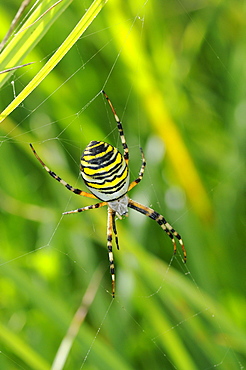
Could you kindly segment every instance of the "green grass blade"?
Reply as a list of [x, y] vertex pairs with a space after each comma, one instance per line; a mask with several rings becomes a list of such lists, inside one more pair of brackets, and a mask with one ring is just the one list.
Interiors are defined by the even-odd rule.
[[67, 38], [53, 55], [44, 66], [21, 92], [8, 106], [2, 113], [0, 116], [0, 123], [29, 95], [44, 79], [55, 67], [71, 48], [81, 36], [89, 26], [105, 4], [106, 4], [107, 0], [95, 0]]
[[25, 362], [25, 364], [30, 366], [30, 368], [38, 370], [48, 370], [50, 367], [48, 363], [38, 354], [29, 346], [28, 346], [26, 342], [20, 339], [20, 336], [15, 335], [15, 334], [3, 325], [2, 325], [0, 321], [0, 341], [1, 341], [7, 346], [11, 349], [12, 353], [14, 353]]
[[[45, 0], [32, 12], [30, 16], [13, 38], [5, 48], [2, 52], [0, 56], [0, 70], [4, 70], [15, 66], [21, 64], [21, 62], [31, 51], [48, 31], [53, 24], [56, 20], [66, 9], [70, 4], [72, 0], [65, 0], [60, 3], [56, 6], [51, 9], [49, 8], [55, 3], [51, 0]], [[0, 76], [0, 88], [9, 79], [12, 73], [8, 73], [10, 74]], [[47, 12], [48, 8], [50, 10]], [[38, 18], [43, 17], [40, 19]]]

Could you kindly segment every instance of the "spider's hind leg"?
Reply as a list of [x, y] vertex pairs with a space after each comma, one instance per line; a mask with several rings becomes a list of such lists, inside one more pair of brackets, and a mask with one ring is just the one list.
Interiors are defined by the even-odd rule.
[[171, 225], [167, 222], [163, 216], [152, 209], [141, 204], [131, 199], [129, 199], [129, 201], [128, 206], [133, 209], [143, 214], [156, 221], [171, 239], [173, 244], [174, 251], [174, 255], [176, 253], [177, 249], [175, 238], [178, 240], [183, 252], [183, 259], [186, 264], [187, 256], [183, 241], [181, 237]]
[[112, 226], [115, 237], [115, 241], [117, 249], [119, 250], [118, 234], [117, 231], [116, 227], [116, 223], [115, 218], [116, 212], [115, 212], [113, 213], [112, 214]]
[[108, 208], [108, 212], [107, 231], [107, 243], [109, 260], [110, 266], [110, 270], [112, 281], [112, 296], [114, 299], [115, 295], [115, 273], [114, 260], [112, 248], [112, 234], [114, 230], [114, 212], [109, 206]]
[[[187, 254], [184, 245], [183, 241], [179, 233], [167, 222], [166, 221], [163, 216], [159, 215], [163, 218], [164, 223], [163, 224], [170, 232], [172, 236], [172, 240], [173, 239], [173, 235], [177, 240], [178, 238], [179, 243], [181, 246], [183, 252], [184, 260], [185, 264], [187, 260]], [[175, 239], [173, 243], [176, 245], [175, 241]]]
[[94, 209], [100, 208], [108, 204], [106, 203], [108, 202], [102, 202], [98, 203], [91, 205], [76, 209], [71, 211], [67, 211], [62, 213], [64, 215], [75, 213], [77, 213], [89, 210]]

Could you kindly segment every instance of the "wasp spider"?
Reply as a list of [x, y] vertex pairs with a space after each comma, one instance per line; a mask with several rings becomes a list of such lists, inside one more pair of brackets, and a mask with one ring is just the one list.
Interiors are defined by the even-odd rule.
[[106, 93], [102, 91], [111, 108], [115, 118], [123, 148], [123, 156], [118, 149], [107, 143], [102, 141], [91, 141], [87, 146], [82, 154], [80, 167], [81, 175], [90, 193], [75, 188], [70, 185], [48, 168], [38, 155], [32, 145], [30, 144], [32, 151], [38, 160], [47, 172], [69, 190], [78, 195], [100, 200], [101, 202], [63, 213], [68, 214], [81, 212], [106, 206], [108, 207], [107, 230], [107, 244], [112, 282], [112, 296], [115, 297], [115, 274], [114, 261], [112, 249], [112, 236], [114, 233], [117, 250], [119, 247], [115, 219], [116, 215], [120, 219], [124, 216], [128, 216], [128, 207], [133, 209], [156, 221], [172, 240], [174, 251], [176, 254], [176, 245], [175, 238], [178, 240], [183, 250], [184, 262], [186, 262], [186, 251], [181, 237], [165, 219], [164, 217], [152, 209], [141, 204], [129, 198], [127, 194], [134, 187], [142, 180], [146, 164], [143, 152], [141, 148], [142, 164], [139, 173], [138, 178], [130, 183], [128, 161], [129, 163], [129, 156], [128, 147], [125, 138], [121, 121], [118, 117], [114, 108]]

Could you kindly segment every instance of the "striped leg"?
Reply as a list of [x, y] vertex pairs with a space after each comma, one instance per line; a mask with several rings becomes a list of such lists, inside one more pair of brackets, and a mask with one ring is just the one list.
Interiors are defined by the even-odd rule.
[[93, 194], [85, 192], [79, 189], [74, 188], [62, 179], [52, 171], [48, 168], [38, 155], [35, 150], [31, 143], [30, 146], [35, 156], [41, 164], [43, 167], [50, 175], [52, 177], [59, 182], [69, 190], [78, 195], [79, 195], [95, 199], [98, 199]]
[[183, 252], [184, 262], [186, 262], [187, 256], [185, 248], [181, 237], [165, 219], [164, 217], [152, 209], [130, 199], [129, 200], [128, 207], [129, 207], [147, 216], [156, 221], [167, 234], [171, 239], [173, 244], [174, 250], [174, 255], [176, 252], [176, 243], [174, 237], [178, 239], [179, 243], [181, 246]]
[[96, 209], [104, 206], [107, 205], [107, 202], [102, 202], [98, 203], [91, 205], [80, 208], [79, 208], [75, 210], [65, 212], [61, 213], [64, 215], [68, 214], [77, 213], [93, 209]]
[[119, 249], [118, 236], [116, 227], [116, 223], [115, 218], [116, 212], [115, 212], [113, 213], [112, 214], [112, 223], [113, 231], [115, 236], [115, 240], [118, 251]]
[[140, 148], [141, 153], [142, 157], [142, 163], [139, 173], [138, 178], [133, 181], [129, 186], [128, 191], [129, 191], [134, 187], [142, 180], [146, 165], [146, 162], [142, 148]]
[[112, 279], [112, 296], [114, 299], [115, 295], [115, 274], [114, 259], [112, 249], [112, 240], [113, 226], [114, 220], [113, 222], [114, 215], [114, 211], [109, 207], [108, 206], [108, 211], [107, 230], [107, 243], [109, 259], [110, 267], [110, 271]]
[[115, 110], [109, 98], [106, 93], [102, 90], [102, 92], [104, 95], [109, 104], [112, 111], [114, 115], [115, 119], [116, 120], [118, 129], [122, 144], [124, 152], [124, 158], [127, 164], [128, 164], [129, 160], [129, 152], [128, 147], [126, 143], [126, 141], [123, 130], [122, 124], [118, 116], [117, 115]]

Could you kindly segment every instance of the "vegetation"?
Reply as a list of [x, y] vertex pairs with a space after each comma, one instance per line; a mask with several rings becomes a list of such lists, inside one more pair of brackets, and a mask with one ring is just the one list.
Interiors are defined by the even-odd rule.
[[[7, 369], [162, 369], [197, 370], [214, 368], [225, 369], [241, 369], [246, 365], [245, 240], [245, 133], [245, 79], [246, 11], [244, 2], [230, 1], [191, 2], [186, 0], [176, 1], [94, 1], [76, 1], [64, 0], [56, 5], [51, 0], [45, 0], [36, 9], [25, 9], [20, 22], [0, 54], [0, 71], [31, 62], [35, 63], [0, 75], [1, 140], [0, 153], [0, 228], [1, 232], [0, 269], [0, 369]], [[141, 184], [132, 190], [130, 196], [162, 213], [182, 236], [187, 250], [187, 264], [183, 265], [181, 248], [172, 257], [172, 242], [156, 223], [131, 210], [129, 217], [117, 222], [120, 250], [114, 249], [116, 269], [116, 298], [112, 300], [106, 241], [106, 212], [104, 208], [75, 215], [62, 216], [62, 212], [91, 204], [89, 199], [75, 196], [50, 177], [35, 158], [29, 146], [30, 141], [44, 162], [56, 173], [75, 187], [85, 188], [79, 176], [79, 157], [89, 140], [104, 140], [121, 149], [116, 125], [109, 107], [101, 93], [102, 88], [106, 91], [123, 123], [130, 152], [131, 179], [137, 177], [141, 163], [140, 146], [144, 150], [147, 161], [146, 173]], [[0, 39], [4, 38], [19, 6], [19, 0], [0, 3], [1, 24]]]

